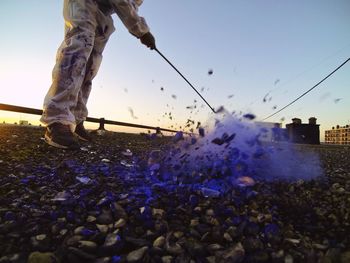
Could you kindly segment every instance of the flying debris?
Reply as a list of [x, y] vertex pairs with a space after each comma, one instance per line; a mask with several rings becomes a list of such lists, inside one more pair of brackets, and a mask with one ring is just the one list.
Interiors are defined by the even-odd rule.
[[256, 116], [253, 114], [248, 113], [248, 114], [243, 115], [244, 118], [251, 120], [255, 119]]
[[202, 138], [203, 137], [205, 136], [205, 132], [204, 128], [200, 127], [198, 128], [199, 134]]
[[128, 107], [128, 111], [129, 111], [132, 118], [134, 119], [138, 119], [139, 118], [135, 116], [132, 108], [130, 107]]
[[222, 106], [220, 106], [216, 111], [215, 109], [215, 113], [219, 113], [224, 111], [226, 109]]
[[190, 127], [195, 124], [195, 121], [194, 121], [190, 119], [188, 119], [186, 123], [186, 126], [184, 127]]
[[238, 186], [243, 187], [249, 186], [253, 186], [255, 183], [254, 179], [250, 177], [246, 176], [242, 176], [238, 178], [237, 178], [236, 182]]
[[268, 95], [269, 97], [269, 93], [268, 93], [264, 96], [263, 100], [264, 104], [267, 100]]
[[218, 138], [216, 138], [211, 141], [213, 144], [222, 145], [224, 142], [223, 143], [222, 139]]
[[221, 138], [218, 137], [212, 140], [211, 142], [218, 145], [222, 145], [222, 144], [231, 142], [235, 137], [237, 135], [234, 133], [229, 136], [227, 133], [224, 133], [221, 137]]
[[163, 91], [164, 91], [164, 87], [161, 87], [160, 90]]
[[212, 75], [213, 73], [213, 69], [209, 69], [208, 71], [208, 75]]
[[183, 133], [184, 132], [180, 131], [178, 132], [177, 132], [173, 138], [173, 142], [176, 143], [179, 141], [184, 139]]

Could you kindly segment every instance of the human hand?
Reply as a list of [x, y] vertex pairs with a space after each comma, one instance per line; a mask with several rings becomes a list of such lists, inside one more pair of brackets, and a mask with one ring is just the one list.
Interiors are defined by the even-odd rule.
[[141, 43], [145, 45], [152, 50], [154, 50], [156, 47], [155, 43], [155, 39], [153, 35], [149, 32], [147, 32], [147, 33], [143, 35], [140, 39]]

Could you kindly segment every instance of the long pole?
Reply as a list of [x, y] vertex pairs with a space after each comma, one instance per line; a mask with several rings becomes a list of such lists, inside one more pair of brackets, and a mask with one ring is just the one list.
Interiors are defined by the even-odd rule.
[[211, 106], [197, 90], [183, 75], [167, 58], [156, 48], [154, 50], [166, 61], [167, 61], [172, 68], [186, 81], [190, 86], [200, 97], [215, 114], [216, 112], [212, 106], [211, 108]]

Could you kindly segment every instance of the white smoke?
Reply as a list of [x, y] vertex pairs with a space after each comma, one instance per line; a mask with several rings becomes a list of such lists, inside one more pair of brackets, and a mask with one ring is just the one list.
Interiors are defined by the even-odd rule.
[[301, 150], [302, 147], [286, 142], [264, 142], [260, 139], [265, 135], [266, 131], [253, 122], [254, 116], [250, 114], [244, 115], [233, 115], [223, 110], [209, 119], [207, 123], [203, 127], [205, 131], [205, 136], [191, 137], [177, 143], [170, 155], [172, 164], [177, 164], [180, 172], [203, 171], [208, 168], [213, 172], [219, 172], [224, 175], [228, 171], [230, 171], [229, 176], [236, 178], [240, 176], [248, 176], [262, 180], [297, 180], [301, 179], [306, 180], [313, 179], [324, 174], [320, 164], [319, 156], [315, 153], [308, 150]]

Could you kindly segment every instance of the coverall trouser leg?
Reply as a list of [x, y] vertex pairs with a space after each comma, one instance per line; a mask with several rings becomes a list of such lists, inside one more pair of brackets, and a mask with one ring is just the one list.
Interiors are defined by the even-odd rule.
[[43, 114], [40, 121], [46, 125], [56, 122], [71, 126], [73, 130], [75, 125], [86, 119], [88, 113], [86, 105], [89, 97], [93, 78], [96, 76], [102, 60], [102, 53], [110, 35], [114, 32], [113, 20], [110, 15], [104, 15], [98, 8], [96, 4], [93, 0], [64, 0], [65, 38], [57, 52], [56, 63], [52, 75], [52, 84], [44, 100]]

